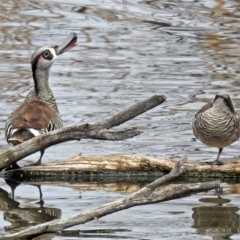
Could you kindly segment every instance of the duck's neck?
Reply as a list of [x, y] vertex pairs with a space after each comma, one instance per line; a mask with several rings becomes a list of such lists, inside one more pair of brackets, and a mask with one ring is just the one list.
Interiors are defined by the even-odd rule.
[[55, 98], [49, 84], [48, 78], [49, 80], [50, 67], [47, 71], [35, 70], [33, 72], [34, 88], [31, 90], [30, 91], [27, 96], [27, 99], [32, 100], [37, 100], [42, 102], [55, 108], [58, 113], [58, 108], [56, 103]]
[[51, 94], [52, 92], [49, 86], [49, 78], [50, 68], [46, 70], [33, 69], [33, 73], [34, 87], [36, 96], [40, 99], [44, 99], [49, 93]]

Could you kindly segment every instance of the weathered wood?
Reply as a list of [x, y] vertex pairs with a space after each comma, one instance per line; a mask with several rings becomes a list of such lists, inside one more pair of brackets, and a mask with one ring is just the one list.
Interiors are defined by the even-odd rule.
[[147, 111], [159, 105], [165, 101], [165, 96], [161, 95], [155, 95], [150, 98], [146, 100], [138, 102], [132, 106], [122, 111], [104, 119], [92, 123], [88, 123], [78, 124], [71, 127], [68, 127], [53, 131], [46, 134], [43, 134], [25, 142], [13, 147], [11, 147], [4, 152], [0, 154], [0, 171], [9, 166], [15, 162], [29, 155], [38, 151], [63, 142], [73, 140], [78, 140], [84, 138], [88, 138], [106, 140], [121, 140], [133, 137], [141, 133], [141, 132], [134, 129], [129, 129], [117, 131], [109, 131], [110, 128], [117, 126]]
[[155, 203], [177, 198], [182, 197], [193, 192], [198, 192], [220, 187], [220, 183], [216, 181], [212, 182], [192, 184], [172, 184], [164, 185], [186, 171], [186, 169], [182, 168], [182, 164], [187, 160], [185, 158], [178, 162], [169, 174], [162, 177], [147, 185], [138, 191], [130, 195], [123, 199], [115, 201], [111, 203], [105, 204], [101, 206], [91, 210], [87, 210], [73, 216], [64, 219], [51, 221], [43, 224], [39, 224], [33, 227], [28, 228], [17, 233], [12, 234], [2, 237], [2, 239], [21, 238], [31, 237], [37, 235], [44, 233], [58, 232], [66, 228], [85, 223], [92, 220], [99, 218], [118, 211], [140, 205], [147, 204]]
[[[68, 181], [73, 182], [82, 179], [88, 181], [97, 181], [112, 182], [114, 178], [115, 182], [126, 180], [126, 175], [129, 182], [134, 182], [134, 179], [141, 180], [153, 180], [165, 173], [169, 173], [178, 160], [167, 158], [157, 158], [140, 155], [110, 156], [104, 156], [100, 157], [96, 156], [88, 157], [90, 156], [81, 156], [77, 155], [68, 160], [55, 162], [48, 164], [43, 164], [39, 166], [24, 167], [13, 171], [2, 172], [1, 175], [6, 178], [11, 178], [16, 180], [29, 182], [33, 181]], [[188, 171], [183, 175], [197, 179], [204, 178], [212, 179], [216, 178], [220, 179], [233, 178], [240, 178], [240, 160], [235, 160], [233, 161], [227, 162], [220, 166], [214, 165], [209, 165], [205, 163], [196, 161], [188, 161], [184, 165]]]

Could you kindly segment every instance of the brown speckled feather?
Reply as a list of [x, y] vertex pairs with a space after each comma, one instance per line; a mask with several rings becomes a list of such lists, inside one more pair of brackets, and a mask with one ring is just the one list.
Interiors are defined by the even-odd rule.
[[33, 128], [37, 130], [46, 129], [48, 128], [50, 121], [54, 122], [57, 118], [57, 114], [55, 110], [50, 106], [38, 101], [24, 101], [24, 103], [19, 106], [13, 113], [11, 117], [11, 121], [13, 129], [14, 128]]

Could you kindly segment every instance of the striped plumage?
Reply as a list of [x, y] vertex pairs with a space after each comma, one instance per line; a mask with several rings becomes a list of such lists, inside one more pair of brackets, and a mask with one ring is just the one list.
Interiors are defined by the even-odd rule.
[[[6, 122], [5, 129], [5, 137], [7, 142], [14, 145], [19, 144], [36, 136], [62, 127], [62, 120], [52, 91], [50, 88], [48, 81], [51, 67], [56, 58], [61, 54], [69, 50], [77, 45], [77, 37], [76, 33], [71, 33], [63, 42], [61, 45], [42, 47], [35, 52], [33, 54], [31, 58], [32, 73], [34, 82], [34, 88], [30, 90], [30, 91], [22, 104], [11, 113]], [[44, 153], [44, 149], [42, 149], [40, 157], [36, 164], [37, 165], [41, 164], [41, 159]], [[19, 167], [16, 163], [13, 167]]]
[[235, 111], [234, 106], [231, 99], [229, 95], [225, 94], [216, 95], [214, 101], [203, 106], [198, 113], [194, 117], [192, 126], [194, 135], [202, 142], [207, 145], [219, 148], [219, 152], [216, 160], [212, 164], [220, 165], [223, 163], [219, 159], [223, 148], [228, 146], [239, 139], [240, 135], [240, 123], [238, 115]]

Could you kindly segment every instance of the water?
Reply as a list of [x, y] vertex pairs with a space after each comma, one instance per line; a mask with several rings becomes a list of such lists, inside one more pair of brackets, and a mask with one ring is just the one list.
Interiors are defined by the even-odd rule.
[[[232, 97], [238, 113], [240, 109], [239, 80], [239, 68], [240, 64], [239, 53], [239, 13], [240, 3], [236, 1], [206, 0], [194, 1], [188, 0], [170, 1], [143, 1], [97, 0], [89, 2], [85, 0], [25, 1], [2, 1], [0, 8], [0, 72], [1, 99], [0, 118], [0, 146], [2, 152], [8, 147], [4, 139], [4, 126], [7, 116], [24, 98], [32, 84], [29, 60], [32, 53], [37, 47], [57, 43], [71, 31], [78, 33], [79, 45], [70, 52], [64, 54], [55, 62], [51, 72], [50, 82], [66, 127], [81, 122], [99, 119], [121, 110], [139, 100], [143, 100], [155, 94], [164, 94], [168, 100], [158, 107], [124, 124], [123, 127], [137, 126], [143, 133], [135, 138], [117, 142], [89, 140], [74, 141], [55, 146], [47, 150], [43, 158], [43, 163], [66, 159], [78, 153], [86, 155], [142, 154], [151, 156], [180, 158], [187, 153], [189, 160], [213, 161], [217, 155], [217, 149], [208, 147], [194, 138], [191, 128], [192, 117], [203, 104], [213, 99], [216, 93], [228, 93]], [[84, 225], [84, 229], [115, 228], [120, 227], [131, 231], [114, 233], [121, 239], [122, 235], [137, 239], [179, 239], [183, 236], [190, 239], [211, 239], [190, 226], [195, 225], [192, 216], [192, 207], [200, 204], [201, 195], [195, 195], [167, 203], [135, 208], [103, 218], [98, 221]], [[79, 210], [79, 193], [71, 188], [64, 188], [66, 199], [61, 199], [62, 187], [43, 186], [45, 206], [62, 209], [62, 218]], [[90, 191], [86, 188], [86, 204], [91, 207], [123, 196], [113, 190], [108, 191], [108, 186], [100, 191]], [[37, 195], [38, 190], [32, 186], [20, 185], [17, 201], [21, 200], [23, 205], [34, 205], [38, 198], [32, 196], [33, 192]], [[240, 158], [239, 140], [223, 151], [221, 158], [229, 160]], [[184, 204], [177, 216], [180, 220], [176, 221], [175, 215], [171, 216], [167, 209], [179, 208], [179, 201]], [[226, 194], [233, 205], [237, 202], [238, 192], [234, 194], [231, 190]], [[35, 162], [38, 156], [34, 154], [26, 159]], [[2, 187], [9, 191], [9, 187], [2, 181]], [[10, 225], [8, 221], [3, 220], [1, 226]], [[2, 226], [0, 232], [6, 232]], [[212, 196], [212, 192], [204, 194]], [[166, 210], [163, 218], [161, 213]], [[237, 234], [231, 239], [237, 239]], [[27, 164], [26, 160], [20, 164]], [[97, 239], [96, 235], [91, 239]], [[231, 189], [231, 184], [227, 186]]]
[[[78, 237], [89, 239], [194, 239], [240, 239], [239, 230], [239, 209], [238, 205], [239, 199], [239, 184], [222, 184], [224, 190], [219, 199], [214, 190], [204, 193], [196, 194], [188, 197], [161, 203], [136, 207], [121, 211], [90, 222], [83, 225], [77, 226], [69, 229], [51, 239], [78, 239]], [[88, 209], [92, 209], [106, 203], [114, 201], [125, 197], [140, 188], [140, 184], [134, 184], [120, 183], [116, 184], [88, 183], [63, 184], [63, 187], [56, 184], [43, 184], [41, 188], [44, 200], [44, 204], [39, 203], [39, 192], [36, 186], [21, 185], [16, 187], [14, 195], [14, 200], [8, 196], [9, 189], [3, 181], [0, 182], [0, 224], [2, 227], [2, 232], [12, 232], [46, 221], [67, 217]], [[226, 238], [234, 235], [233, 238]]]

